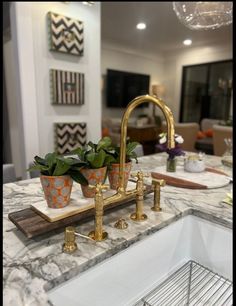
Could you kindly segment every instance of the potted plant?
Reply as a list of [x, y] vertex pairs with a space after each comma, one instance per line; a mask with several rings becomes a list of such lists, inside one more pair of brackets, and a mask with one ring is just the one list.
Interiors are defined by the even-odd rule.
[[[119, 181], [119, 177], [120, 157], [120, 147], [118, 146], [114, 146], [112, 152], [106, 152], [111, 156], [112, 156], [109, 161], [108, 172], [108, 176], [110, 187], [111, 189], [115, 189], [115, 191], [118, 187]], [[135, 159], [137, 164], [138, 162], [137, 155], [134, 150], [136, 150], [135, 149], [139, 143], [137, 142], [128, 142], [126, 146], [126, 150], [125, 167], [123, 170], [125, 174], [125, 189], [127, 186], [129, 177], [132, 165], [131, 159]]]
[[74, 158], [70, 157], [66, 158], [53, 152], [46, 154], [44, 158], [37, 156], [34, 157], [34, 164], [27, 171], [40, 170], [40, 179], [41, 183], [47, 203], [48, 207], [53, 208], [61, 208], [66, 206], [69, 204], [73, 180], [81, 184], [88, 184], [86, 178], [80, 173], [80, 169], [84, 164], [84, 163]]
[[184, 140], [181, 135], [175, 134], [175, 147], [170, 149], [167, 146], [167, 133], [161, 133], [159, 136], [159, 143], [157, 146], [158, 149], [163, 152], [166, 152], [168, 155], [166, 166], [166, 171], [169, 172], [175, 172], [176, 170], [176, 157], [179, 156], [185, 155], [185, 153], [182, 149], [180, 145], [184, 142]]
[[[102, 183], [105, 181], [107, 174], [107, 166], [112, 158], [112, 157], [108, 152], [112, 149], [111, 144], [112, 142], [110, 137], [104, 137], [99, 140], [97, 144], [93, 143], [94, 142], [89, 141], [84, 148], [78, 148], [69, 153], [78, 155], [80, 161], [85, 162], [83, 166], [80, 170], [83, 175], [87, 180], [89, 185], [94, 185], [100, 182]], [[86, 184], [81, 184], [82, 193], [86, 197], [95, 197], [95, 191]]]

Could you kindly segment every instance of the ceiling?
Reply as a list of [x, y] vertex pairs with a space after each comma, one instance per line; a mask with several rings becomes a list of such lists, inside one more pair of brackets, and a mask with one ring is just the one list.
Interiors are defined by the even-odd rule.
[[[161, 53], [179, 49], [222, 44], [232, 45], [232, 24], [215, 30], [190, 30], [179, 21], [172, 7], [172, 2], [101, 2], [101, 28], [102, 42], [142, 51], [151, 51]], [[136, 29], [136, 24], [140, 22], [146, 23], [146, 29], [141, 31]], [[182, 40], [189, 38], [193, 41], [192, 45], [187, 47], [182, 44]]]

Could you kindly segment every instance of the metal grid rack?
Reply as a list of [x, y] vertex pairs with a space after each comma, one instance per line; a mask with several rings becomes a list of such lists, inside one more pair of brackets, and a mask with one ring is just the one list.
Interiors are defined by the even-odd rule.
[[191, 260], [188, 262], [175, 272], [148, 294], [137, 302], [134, 306], [184, 306], [188, 305], [195, 306], [226, 306], [233, 305], [232, 296], [232, 282], [203, 266]]

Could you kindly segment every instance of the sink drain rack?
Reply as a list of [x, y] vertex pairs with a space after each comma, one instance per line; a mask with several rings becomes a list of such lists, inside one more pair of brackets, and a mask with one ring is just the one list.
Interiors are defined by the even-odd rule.
[[195, 306], [228, 306], [233, 305], [232, 296], [232, 282], [226, 279], [218, 274], [199, 264], [191, 260], [184, 265], [170, 276], [153, 290], [137, 302], [134, 306], [184, 306], [188, 305]]

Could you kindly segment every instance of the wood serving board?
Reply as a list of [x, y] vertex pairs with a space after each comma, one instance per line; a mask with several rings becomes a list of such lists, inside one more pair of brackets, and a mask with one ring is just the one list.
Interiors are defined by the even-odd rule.
[[163, 167], [159, 168], [160, 172], [151, 172], [152, 177], [158, 179], [164, 179], [167, 185], [183, 188], [194, 189], [204, 189], [217, 188], [225, 186], [230, 182], [230, 180], [227, 175], [227, 174], [219, 170], [211, 168], [206, 168], [205, 171], [198, 173], [193, 173], [185, 172], [180, 168], [174, 173], [169, 174], [165, 171]]
[[[50, 222], [46, 220], [32, 209], [31, 208], [27, 208], [16, 212], [9, 213], [8, 216], [9, 220], [13, 222], [20, 231], [22, 231], [27, 238], [32, 238], [39, 235], [44, 234], [57, 229], [64, 228], [72, 224], [77, 224], [83, 221], [88, 220], [94, 218], [95, 214], [95, 208], [90, 208], [75, 215], [54, 222]], [[127, 200], [120, 200], [114, 203], [104, 206], [104, 215], [110, 210], [126, 204], [134, 200], [134, 198], [131, 198]], [[143, 194], [146, 195], [153, 192], [151, 186], [146, 185], [146, 189]]]

